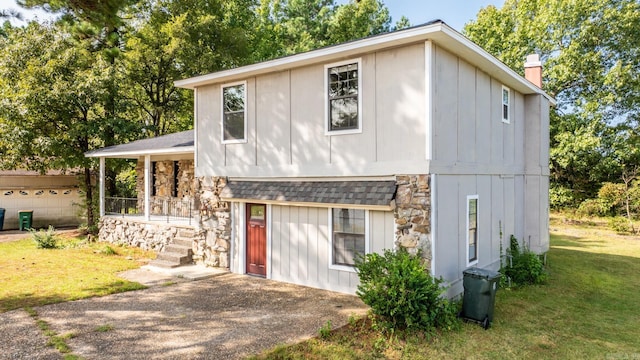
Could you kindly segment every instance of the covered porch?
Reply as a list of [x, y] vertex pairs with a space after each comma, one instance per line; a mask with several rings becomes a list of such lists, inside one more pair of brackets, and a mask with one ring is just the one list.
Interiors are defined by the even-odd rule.
[[[138, 219], [150, 222], [183, 223], [192, 225], [195, 214], [194, 207], [194, 130], [190, 130], [163, 136], [135, 141], [130, 143], [112, 146], [85, 153], [87, 157], [99, 158], [99, 209], [100, 217], [117, 217]], [[136, 172], [136, 190], [137, 196], [132, 198], [105, 196], [105, 161], [110, 158], [137, 159]]]
[[[145, 139], [95, 150], [84, 155], [99, 159], [99, 240], [126, 244], [160, 252], [166, 251], [168, 246], [174, 243], [176, 238], [193, 239], [196, 234], [196, 220], [194, 168], [194, 132], [190, 130], [149, 139]], [[107, 159], [136, 159], [136, 197], [121, 197], [107, 196], [105, 190], [105, 166]]]

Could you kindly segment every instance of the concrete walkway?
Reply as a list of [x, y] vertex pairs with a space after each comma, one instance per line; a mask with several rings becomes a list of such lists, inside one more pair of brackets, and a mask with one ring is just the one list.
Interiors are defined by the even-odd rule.
[[[139, 276], [153, 287], [143, 290], [34, 308], [40, 318], [48, 323], [59, 335], [72, 334], [76, 337], [67, 340], [73, 353], [87, 359], [237, 359], [258, 353], [279, 344], [292, 344], [316, 335], [319, 328], [330, 321], [335, 328], [346, 324], [351, 314], [365, 315], [367, 308], [357, 297], [235, 274], [215, 274], [200, 281], [188, 281], [186, 274], [181, 277], [154, 272], [149, 269], [139, 269], [137, 273], [122, 274], [130, 277]], [[0, 314], [0, 359], [62, 359], [61, 354], [45, 346], [46, 340], [31, 318], [22, 309]]]

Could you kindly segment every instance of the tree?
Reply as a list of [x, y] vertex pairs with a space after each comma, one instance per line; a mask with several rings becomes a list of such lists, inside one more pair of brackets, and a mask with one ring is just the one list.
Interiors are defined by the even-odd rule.
[[[640, 70], [640, 38], [636, 35], [640, 30], [640, 6], [637, 0], [506, 0], [502, 9], [490, 6], [481, 10], [476, 20], [466, 25], [464, 31], [466, 35], [519, 73], [523, 74], [522, 63], [528, 53], [539, 53], [545, 66], [543, 88], [558, 100], [558, 107], [552, 110], [551, 135], [551, 170], [552, 186], [575, 191], [574, 205], [582, 199], [595, 196], [602, 182], [617, 178], [622, 174], [622, 164], [607, 161], [611, 143], [607, 138], [611, 127], [621, 123], [637, 126], [640, 115]], [[606, 162], [606, 167], [598, 166]]]
[[[94, 165], [91, 160], [83, 156], [85, 152], [101, 146], [106, 142], [104, 129], [106, 112], [102, 104], [109, 95], [108, 80], [110, 63], [90, 49], [91, 42], [76, 42], [60, 27], [32, 22], [25, 28], [12, 28], [1, 44], [3, 51], [0, 57], [0, 93], [3, 100], [0, 104], [0, 132], [3, 136], [0, 145], [0, 166], [4, 168], [24, 168], [43, 172], [49, 169], [72, 171], [81, 170], [87, 205], [87, 223], [92, 226], [95, 220], [91, 169]], [[130, 130], [125, 127], [118, 130], [124, 132]]]

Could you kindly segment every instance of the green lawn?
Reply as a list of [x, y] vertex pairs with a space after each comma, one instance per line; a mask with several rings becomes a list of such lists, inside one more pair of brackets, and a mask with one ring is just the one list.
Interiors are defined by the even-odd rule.
[[[62, 241], [64, 248], [56, 249], [37, 249], [33, 240], [27, 239], [0, 244], [0, 313], [19, 308], [36, 306], [144, 288], [141, 284], [127, 281], [115, 276], [119, 272], [140, 267], [143, 262], [156, 255], [136, 248], [129, 248], [101, 243], [85, 244], [77, 238], [67, 238]], [[109, 255], [108, 246], [117, 252], [113, 255]]]
[[415, 359], [435, 358], [442, 359], [640, 359], [640, 238], [618, 235], [602, 228], [564, 224], [555, 217], [552, 222], [551, 248], [548, 254], [548, 266], [551, 276], [548, 284], [513, 290], [499, 289], [496, 300], [495, 318], [492, 328], [486, 331], [476, 324], [463, 324], [461, 331], [440, 333], [432, 336], [421, 334], [402, 339], [387, 336], [383, 337], [364, 326], [362, 321], [332, 332], [328, 339], [315, 338], [300, 344], [288, 347], [282, 346], [260, 356], [260, 358], [297, 359], [368, 359], [372, 358]]

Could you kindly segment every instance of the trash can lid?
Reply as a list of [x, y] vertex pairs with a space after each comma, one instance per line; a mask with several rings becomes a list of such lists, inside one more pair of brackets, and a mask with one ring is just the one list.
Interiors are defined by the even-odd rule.
[[466, 276], [471, 276], [475, 277], [480, 278], [492, 279], [500, 277], [502, 275], [500, 273], [492, 270], [474, 267], [464, 270], [463, 273]]

